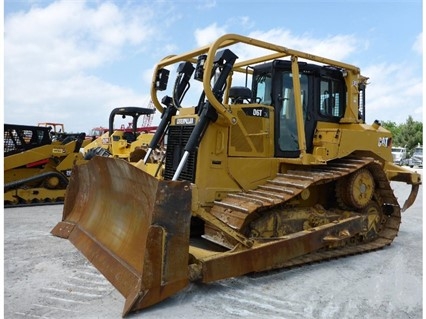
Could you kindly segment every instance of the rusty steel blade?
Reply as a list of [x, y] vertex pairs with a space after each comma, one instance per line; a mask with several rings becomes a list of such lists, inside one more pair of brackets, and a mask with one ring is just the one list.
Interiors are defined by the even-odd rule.
[[65, 201], [62, 221], [58, 223], [52, 231], [53, 235], [69, 239], [86, 257], [113, 285], [126, 299], [123, 315], [156, 303], [184, 288], [188, 283], [188, 259], [191, 210], [191, 196], [190, 183], [184, 182], [160, 181], [123, 160], [100, 157], [95, 157], [86, 164], [76, 167], [71, 177]]

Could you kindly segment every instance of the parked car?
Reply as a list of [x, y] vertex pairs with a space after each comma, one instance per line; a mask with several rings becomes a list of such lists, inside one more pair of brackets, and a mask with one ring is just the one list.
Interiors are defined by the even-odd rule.
[[407, 156], [407, 149], [404, 147], [392, 147], [392, 151], [393, 161], [394, 163], [401, 166], [406, 164]]
[[423, 167], [423, 147], [421, 146], [419, 146], [415, 148], [411, 158], [408, 159], [408, 165], [411, 167], [415, 167], [415, 166], [419, 167]]

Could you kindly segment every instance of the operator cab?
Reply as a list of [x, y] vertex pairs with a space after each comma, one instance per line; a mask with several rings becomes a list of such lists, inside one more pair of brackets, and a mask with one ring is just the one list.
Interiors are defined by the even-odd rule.
[[[275, 157], [282, 157], [297, 158], [300, 154], [297, 128], [296, 107], [293, 76], [291, 68], [291, 61], [275, 60], [275, 61], [254, 67], [252, 87], [253, 97], [262, 104], [273, 106], [275, 110]], [[303, 118], [302, 128], [305, 132], [306, 153], [312, 153], [314, 132], [318, 121], [338, 123], [344, 115], [346, 102], [346, 87], [341, 69], [299, 62], [298, 64], [299, 70], [300, 95]]]

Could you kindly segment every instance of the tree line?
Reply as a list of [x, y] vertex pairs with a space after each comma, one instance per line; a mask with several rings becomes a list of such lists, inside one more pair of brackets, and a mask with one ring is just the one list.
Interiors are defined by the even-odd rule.
[[423, 123], [413, 120], [412, 116], [409, 116], [405, 123], [400, 124], [390, 121], [385, 121], [381, 123], [382, 126], [392, 132], [392, 145], [394, 146], [407, 148], [407, 151], [410, 155], [416, 146], [423, 145]]

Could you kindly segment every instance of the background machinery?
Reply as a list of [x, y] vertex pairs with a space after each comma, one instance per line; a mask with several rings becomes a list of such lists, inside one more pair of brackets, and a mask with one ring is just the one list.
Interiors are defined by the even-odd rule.
[[35, 126], [4, 124], [4, 206], [20, 204], [30, 204], [48, 202], [63, 202], [65, 192], [73, 166], [83, 159], [80, 149], [86, 142], [84, 133], [51, 132], [52, 126]]
[[[90, 159], [94, 156], [111, 156], [124, 159], [132, 162], [136, 162], [144, 158], [150, 141], [157, 127], [149, 126], [150, 119], [155, 112], [155, 108], [127, 107], [120, 107], [112, 110], [109, 117], [109, 124], [107, 132], [98, 137], [84, 147], [84, 159]], [[114, 123], [117, 116], [124, 118], [129, 117], [133, 118], [131, 123], [130, 121], [128, 127], [123, 126], [119, 129], [114, 128]], [[138, 120], [142, 118], [143, 125], [138, 127]]]
[[416, 147], [415, 147], [412, 155], [407, 161], [407, 165], [411, 167], [423, 167], [423, 147], [419, 145]]
[[[97, 157], [73, 170], [61, 221], [52, 231], [54, 235], [69, 239], [126, 298], [123, 314], [150, 306], [185, 288], [190, 281], [207, 282], [282, 267], [288, 267], [376, 250], [389, 245], [398, 233], [402, 213], [414, 202], [421, 182], [419, 174], [393, 164], [391, 150], [393, 136], [376, 121], [371, 125], [365, 123], [365, 92], [367, 80], [355, 66], [240, 35], [230, 34], [221, 37], [211, 44], [183, 54], [165, 57], [155, 68], [150, 96], [157, 109], [162, 112], [162, 119], [149, 147], [145, 160], [167, 134], [167, 145], [164, 175], [159, 179], [120, 159]], [[389, 181], [398, 181], [410, 184], [413, 190], [401, 209]], [[170, 95], [159, 100], [157, 94], [166, 90], [171, 69], [177, 65], [177, 76]], [[184, 107], [184, 100], [195, 99], [191, 107]], [[200, 86], [189, 84], [201, 82], [201, 92], [192, 92]]]

